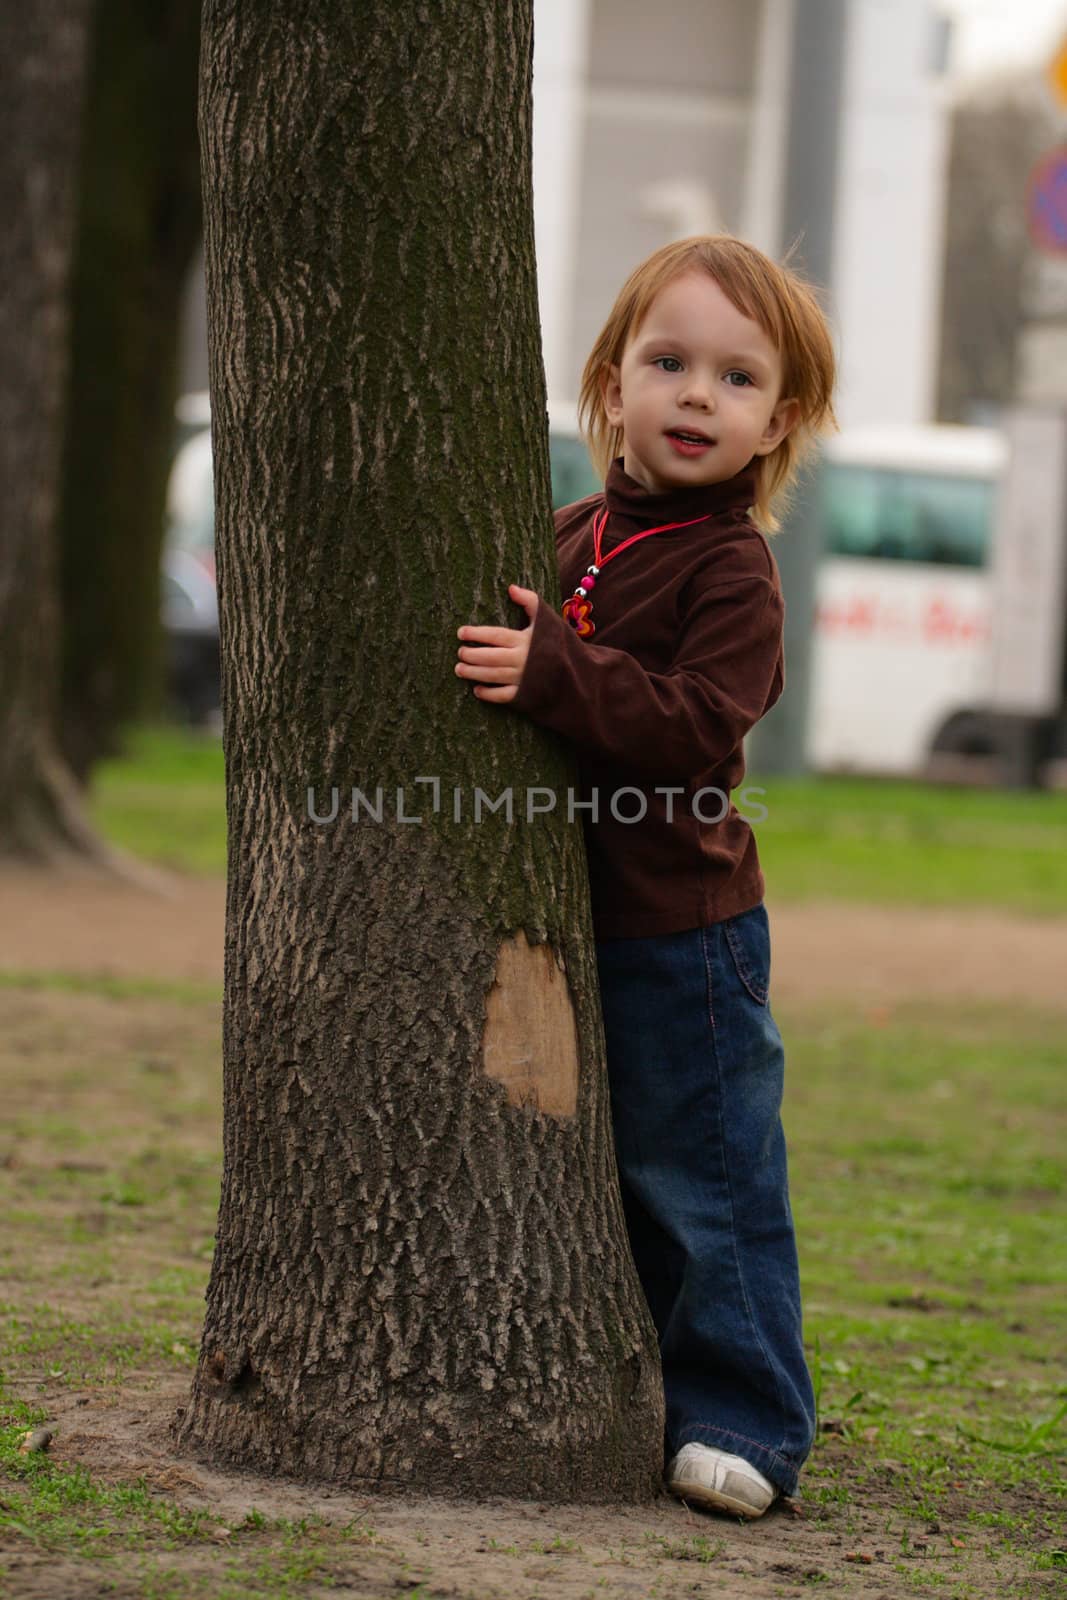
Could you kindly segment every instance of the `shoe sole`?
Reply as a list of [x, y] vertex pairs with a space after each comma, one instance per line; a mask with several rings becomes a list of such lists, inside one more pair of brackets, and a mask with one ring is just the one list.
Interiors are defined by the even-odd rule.
[[773, 1501], [768, 1503], [768, 1507], [757, 1509], [721, 1492], [710, 1489], [704, 1485], [684, 1480], [674, 1480], [667, 1485], [669, 1492], [676, 1497], [686, 1499], [706, 1507], [723, 1510], [753, 1520], [763, 1515]]

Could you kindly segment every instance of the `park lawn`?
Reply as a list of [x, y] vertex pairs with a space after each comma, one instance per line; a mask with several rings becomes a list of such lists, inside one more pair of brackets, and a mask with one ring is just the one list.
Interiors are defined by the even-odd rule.
[[[991, 905], [1039, 915], [1067, 914], [1067, 793], [995, 791], [887, 780], [828, 777], [764, 778], [751, 771], [732, 799], [753, 824], [765, 873], [777, 900], [828, 899], [937, 905]], [[125, 755], [102, 764], [94, 775], [90, 806], [97, 825], [106, 836], [134, 854], [189, 872], [219, 874], [225, 872], [226, 834], [223, 758], [218, 738], [163, 726], [134, 730]]]
[[[797, 1543], [796, 1581], [837, 1594], [941, 1595], [953, 1600], [1051, 1596], [1062, 1577], [1067, 1375], [1058, 1364], [1065, 1313], [1062, 1267], [1062, 1016], [998, 1006], [960, 1008], [922, 1003], [865, 1011], [775, 1007], [789, 1057], [785, 1118], [804, 1287], [806, 1340], [819, 1394], [820, 1437], [799, 1484], [807, 1522], [797, 1533], [779, 1518], [771, 1554]], [[20, 1433], [83, 1401], [92, 1427], [128, 1395], [157, 1392], [170, 1408], [195, 1359], [218, 1197], [220, 1149], [219, 1014], [218, 996], [157, 982], [148, 990], [51, 977], [45, 986], [9, 979], [0, 994], [6, 1020], [0, 1043], [7, 1115], [0, 1171], [0, 1201], [9, 1224], [0, 1243], [0, 1475], [0, 1566], [25, 1552], [155, 1599], [324, 1594], [380, 1545], [365, 1522], [248, 1515], [222, 1536], [220, 1515], [183, 1505], [180, 1494], [65, 1457], [62, 1426], [50, 1455], [18, 1455]], [[673, 1543], [637, 1533], [620, 1557], [652, 1595], [672, 1596], [726, 1559], [722, 1519], [700, 1518], [695, 1537]], [[760, 1595], [797, 1592], [772, 1568], [737, 1591]], [[446, 1564], [437, 1562], [431, 1587], [407, 1585], [418, 1600], [453, 1593]], [[399, 1550], [390, 1582], [358, 1594], [398, 1593], [407, 1566]], [[753, 1561], [766, 1547], [755, 1523], [737, 1535]], [[590, 1571], [587, 1587], [555, 1593], [604, 1595], [602, 1574]], [[531, 1554], [507, 1543], [493, 1553], [498, 1562]], [[581, 1557], [566, 1541], [542, 1548]]]
[[225, 772], [220, 738], [168, 725], [135, 728], [126, 734], [126, 752], [103, 762], [94, 770], [89, 798], [91, 817], [104, 837], [134, 855], [191, 873], [224, 874], [226, 869]]

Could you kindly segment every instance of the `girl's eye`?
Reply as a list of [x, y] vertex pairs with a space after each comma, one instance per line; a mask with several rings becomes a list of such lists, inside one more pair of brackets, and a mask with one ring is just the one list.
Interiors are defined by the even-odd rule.
[[[744, 385], [749, 385], [752, 381], [748, 376], [748, 375], [738, 369], [736, 369], [728, 374], [728, 378], [737, 377], [741, 377], [744, 381]], [[738, 385], [730, 385], [734, 387]]]
[[668, 356], [654, 358], [653, 364], [659, 365], [660, 363], [667, 362], [673, 363], [672, 367], [665, 369], [669, 371], [681, 370], [681, 362], [676, 358]]

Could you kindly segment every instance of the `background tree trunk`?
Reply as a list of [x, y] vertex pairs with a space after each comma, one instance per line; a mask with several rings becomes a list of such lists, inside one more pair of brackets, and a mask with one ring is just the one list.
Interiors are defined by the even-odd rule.
[[1023, 300], [1028, 259], [1036, 251], [1028, 236], [1026, 196], [1029, 177], [1039, 155], [1059, 142], [1058, 125], [1036, 70], [1019, 73], [1017, 80], [978, 86], [954, 106], [952, 114], [941, 312], [938, 419], [948, 422], [972, 422], [971, 405], [983, 402], [1005, 407], [1016, 397], [1018, 338], [1024, 321]]
[[158, 709], [161, 696], [160, 566], [167, 482], [174, 440], [182, 290], [202, 231], [196, 115], [201, 0], [95, 0], [87, 91], [71, 292], [71, 360], [59, 525], [62, 608], [61, 725], [64, 755], [77, 775], [84, 778], [96, 758], [116, 751], [119, 726]]
[[0, 283], [0, 594], [0, 852], [50, 857], [68, 848], [92, 852], [96, 843], [82, 814], [77, 787], [57, 753], [59, 617], [55, 545], [55, 520], [67, 347], [67, 297], [89, 0], [27, 0], [27, 4], [6, 6], [0, 15]]
[[[615, 1168], [581, 825], [561, 814], [572, 772], [562, 749], [505, 707], [477, 702], [454, 674], [457, 625], [475, 620], [521, 625], [505, 586], [515, 580], [560, 604], [551, 525], [544, 381], [537, 313], [530, 171], [532, 0], [421, 4], [320, 0], [296, 14], [207, 0], [201, 106], [229, 836], [224, 1053], [224, 1174], [202, 1349], [178, 1443], [239, 1461], [371, 1487], [571, 1499], [648, 1498], [658, 1492], [663, 1461], [662, 1389], [655, 1333], [629, 1253]], [[525, 822], [527, 785], [555, 789], [558, 813]], [[511, 785], [516, 810], [472, 819], [477, 787], [495, 800]], [[381, 821], [350, 819], [352, 786], [382, 803]], [[324, 813], [336, 785], [340, 814], [321, 826], [308, 817], [308, 787]]]

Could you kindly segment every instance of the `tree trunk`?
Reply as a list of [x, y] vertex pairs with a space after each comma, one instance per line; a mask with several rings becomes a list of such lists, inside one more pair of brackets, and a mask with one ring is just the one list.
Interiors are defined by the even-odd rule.
[[974, 402], [1007, 406], [1016, 393], [1019, 337], [1025, 321], [1023, 302], [1028, 264], [1036, 252], [1028, 236], [1025, 198], [1028, 178], [1041, 152], [1058, 142], [1055, 114], [1045, 102], [1036, 70], [1000, 86], [981, 85], [953, 106], [947, 183], [948, 198], [941, 293], [937, 415], [941, 421], [969, 423]]
[[4, 8], [0, 18], [0, 242], [0, 526], [0, 853], [50, 858], [69, 849], [92, 854], [96, 843], [83, 815], [77, 786], [59, 757], [57, 736], [59, 617], [55, 547], [55, 521], [67, 345], [67, 296], [89, 0], [31, 0]]
[[120, 725], [158, 710], [162, 680], [160, 566], [167, 482], [174, 440], [182, 292], [201, 231], [196, 105], [200, 17], [198, 0], [96, 0], [85, 114], [72, 284], [71, 364], [59, 526], [63, 630], [61, 720], [64, 755], [83, 779], [96, 759], [117, 750]]
[[[565, 817], [572, 768], [557, 744], [503, 706], [477, 702], [454, 674], [457, 626], [473, 620], [522, 625], [505, 587], [516, 580], [558, 605], [534, 261], [530, 164], [531, 0], [418, 5], [324, 0], [264, 25], [257, 8], [212, 0], [205, 5], [201, 109], [229, 839], [224, 1036], [224, 1173], [203, 1340], [189, 1405], [176, 1426], [181, 1447], [279, 1471], [381, 1489], [592, 1500], [652, 1498], [662, 1474], [663, 1404], [656, 1336], [629, 1253], [615, 1166], [580, 816]], [[556, 813], [527, 819], [528, 788], [553, 790]], [[514, 808], [475, 816], [479, 788], [496, 804], [510, 787]]]

